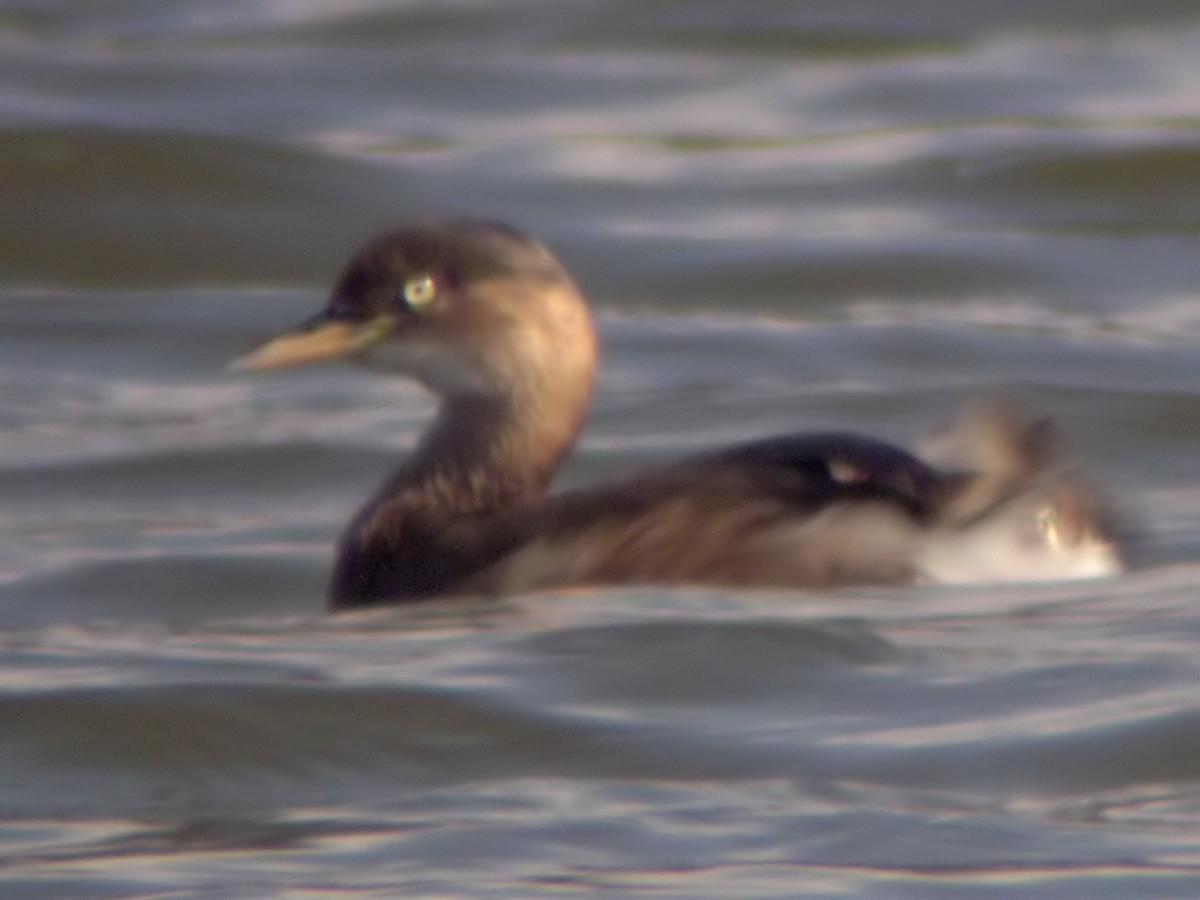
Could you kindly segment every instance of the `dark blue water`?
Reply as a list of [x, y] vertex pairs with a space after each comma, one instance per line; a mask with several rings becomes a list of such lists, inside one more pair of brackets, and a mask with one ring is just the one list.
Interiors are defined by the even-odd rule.
[[[1200, 193], [1200, 15], [1193, 2], [637, 3], [32, 2], [0, 4], [0, 894], [15, 896], [528, 896], [1193, 897], [1200, 893]], [[1002, 391], [1059, 420], [1079, 467], [1109, 486], [1140, 538], [1137, 570], [1113, 580], [1054, 585], [756, 593], [703, 589], [581, 591], [327, 616], [322, 599], [335, 536], [358, 503], [416, 442], [433, 407], [416, 386], [337, 366], [253, 378], [224, 371], [239, 352], [315, 310], [350, 250], [382, 225], [453, 213], [504, 219], [540, 235], [574, 272], [596, 310], [605, 352], [591, 420], [560, 484], [576, 485], [747, 436], [802, 429], [850, 429], [909, 444], [972, 395]]]

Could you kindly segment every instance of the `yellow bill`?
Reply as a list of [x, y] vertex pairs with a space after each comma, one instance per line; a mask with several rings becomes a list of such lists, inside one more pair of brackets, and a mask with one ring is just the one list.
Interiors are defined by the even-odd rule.
[[296, 366], [353, 356], [363, 351], [383, 337], [391, 327], [391, 319], [385, 316], [365, 323], [330, 320], [282, 334], [229, 364], [231, 370], [256, 371]]

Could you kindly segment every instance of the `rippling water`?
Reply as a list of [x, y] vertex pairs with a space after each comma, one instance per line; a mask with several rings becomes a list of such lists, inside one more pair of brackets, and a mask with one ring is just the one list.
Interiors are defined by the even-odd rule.
[[[1200, 894], [1200, 253], [1200, 16], [1193, 0], [995, 2], [383, 2], [128, 0], [99, 4], [16, 0], [0, 6], [0, 876], [11, 896], [529, 895], [972, 897], [1193, 897]], [[578, 276], [597, 309], [606, 356], [590, 425], [561, 482], [573, 485], [741, 437], [795, 429], [855, 429], [907, 443], [975, 393], [1003, 390], [1060, 419], [1082, 467], [1111, 487], [1142, 535], [1137, 572], [1102, 583], [998, 588], [762, 593], [707, 590], [588, 591], [325, 616], [322, 597], [333, 539], [360, 499], [414, 443], [432, 407], [418, 389], [338, 366], [253, 379], [223, 371], [245, 347], [314, 310], [350, 248], [383, 224], [447, 213], [504, 218], [544, 237]]]

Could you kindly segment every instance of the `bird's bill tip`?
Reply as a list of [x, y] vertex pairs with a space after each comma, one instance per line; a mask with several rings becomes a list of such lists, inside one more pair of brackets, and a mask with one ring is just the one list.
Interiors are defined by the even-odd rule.
[[234, 371], [259, 371], [303, 365], [353, 356], [371, 343], [376, 335], [372, 329], [356, 323], [329, 321], [282, 334], [233, 361], [228, 368]]

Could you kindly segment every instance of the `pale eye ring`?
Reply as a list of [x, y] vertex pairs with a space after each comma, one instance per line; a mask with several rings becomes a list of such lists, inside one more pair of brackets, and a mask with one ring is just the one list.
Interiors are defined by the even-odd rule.
[[411, 278], [405, 282], [402, 291], [402, 299], [411, 309], [418, 310], [428, 306], [437, 294], [436, 285], [432, 277], [427, 274]]

